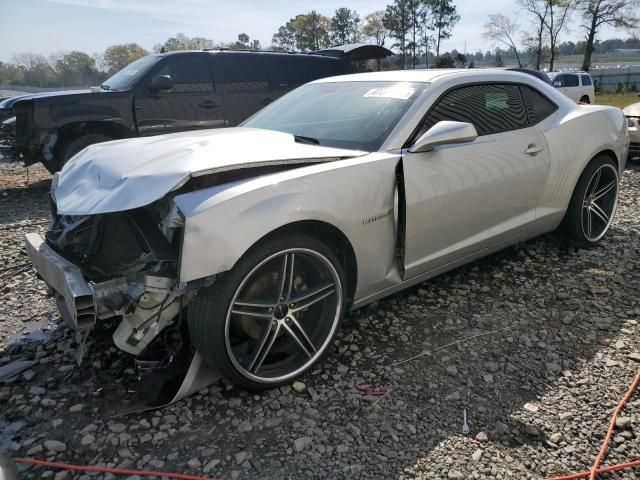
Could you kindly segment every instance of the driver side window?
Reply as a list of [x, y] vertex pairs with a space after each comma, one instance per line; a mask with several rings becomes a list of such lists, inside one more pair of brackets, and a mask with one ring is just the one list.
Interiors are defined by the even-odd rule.
[[177, 54], [174, 58], [169, 57], [165, 63], [152, 75], [170, 76], [173, 82], [173, 88], [166, 91], [172, 93], [189, 93], [213, 91], [214, 86], [208, 64], [205, 58], [194, 56], [185, 56]]
[[493, 134], [527, 127], [527, 113], [517, 85], [505, 84], [480, 84], [461, 87], [450, 91], [440, 98], [428, 113], [419, 131], [414, 138], [418, 138], [435, 124], [444, 120], [472, 123], [480, 136]]

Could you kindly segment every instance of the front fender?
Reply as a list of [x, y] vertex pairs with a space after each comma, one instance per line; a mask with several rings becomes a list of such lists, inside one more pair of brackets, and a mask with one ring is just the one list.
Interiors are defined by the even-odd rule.
[[268, 234], [281, 227], [300, 221], [318, 221], [330, 224], [342, 232], [354, 248], [359, 276], [358, 286], [372, 285], [385, 279], [394, 265], [395, 243], [395, 217], [393, 213], [397, 157], [381, 155], [379, 160], [363, 162], [359, 159], [346, 160], [326, 165], [318, 165], [223, 185], [177, 196], [173, 200], [184, 217], [184, 234], [180, 264], [180, 282], [187, 282], [230, 270], [247, 250]]

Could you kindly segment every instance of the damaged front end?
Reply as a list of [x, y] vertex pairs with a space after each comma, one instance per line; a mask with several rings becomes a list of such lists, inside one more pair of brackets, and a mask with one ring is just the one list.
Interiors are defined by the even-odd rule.
[[64, 321], [83, 338], [97, 320], [119, 317], [120, 322], [113, 335], [114, 344], [122, 350], [137, 356], [141, 355], [159, 333], [177, 319], [198, 286], [179, 283], [177, 271], [182, 237], [182, 220], [176, 209], [171, 210], [170, 200], [162, 199], [146, 207], [120, 212], [81, 216], [59, 215], [56, 210], [55, 200], [52, 200], [53, 219], [45, 238], [33, 233], [26, 236], [26, 244], [30, 259], [52, 291]]

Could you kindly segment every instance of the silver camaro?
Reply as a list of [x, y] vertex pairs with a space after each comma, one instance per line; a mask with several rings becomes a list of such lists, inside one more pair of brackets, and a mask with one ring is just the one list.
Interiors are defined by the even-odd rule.
[[238, 128], [188, 132], [92, 145], [76, 155], [52, 181], [53, 219], [45, 238], [29, 233], [25, 241], [32, 262], [52, 290], [64, 319], [84, 337], [97, 320], [116, 317], [120, 320], [112, 338], [119, 348], [136, 356], [155, 348], [172, 348], [167, 340], [185, 331], [206, 364], [214, 367], [230, 382], [249, 389], [264, 389], [287, 383], [310, 368], [327, 351], [346, 312], [521, 241], [558, 229], [579, 246], [595, 245], [607, 232], [616, 210], [619, 180], [625, 165], [630, 136], [621, 110], [598, 106], [579, 106], [533, 76], [501, 70], [412, 70], [351, 75], [319, 80], [302, 86], [257, 113]]

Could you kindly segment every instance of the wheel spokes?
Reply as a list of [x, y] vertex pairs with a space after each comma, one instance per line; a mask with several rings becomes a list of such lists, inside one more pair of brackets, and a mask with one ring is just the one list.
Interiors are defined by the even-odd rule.
[[278, 298], [276, 301], [282, 302], [290, 296], [293, 287], [294, 277], [294, 267], [295, 257], [294, 253], [284, 254], [283, 258], [282, 265], [278, 280]]
[[280, 324], [276, 323], [266, 327], [258, 341], [252, 358], [247, 368], [248, 371], [255, 373], [259, 370], [275, 342], [280, 331]]
[[586, 223], [586, 230], [587, 228], [586, 235], [591, 238], [592, 225], [591, 210], [589, 206], [586, 206], [583, 211], [586, 217], [586, 221], [585, 223], [583, 218], [583, 224]]
[[294, 313], [305, 309], [323, 300], [335, 292], [335, 285], [332, 283], [328, 283], [318, 287], [308, 290], [298, 297], [290, 299], [290, 311]]
[[600, 206], [594, 202], [595, 203], [592, 203], [590, 207], [590, 211], [594, 213], [599, 219], [605, 223], [605, 225], [608, 225], [609, 221], [610, 220], [608, 216]]
[[317, 352], [315, 345], [311, 341], [302, 327], [295, 318], [290, 316], [286, 319], [290, 322], [285, 321], [282, 325], [284, 329], [291, 339], [303, 350], [306, 355], [310, 358]]
[[594, 201], [599, 199], [608, 193], [615, 187], [617, 182], [615, 180], [610, 182], [610, 183], [603, 187], [593, 193], [593, 199]]
[[239, 315], [247, 316], [264, 319], [271, 319], [273, 310], [275, 305], [273, 303], [269, 302], [250, 301], [238, 300], [232, 305], [231, 313]]
[[601, 167], [596, 173], [592, 180], [593, 184], [593, 186], [591, 189], [590, 193], [588, 193], [588, 197], [593, 197], [594, 193], [597, 189], [600, 181], [602, 171]]

